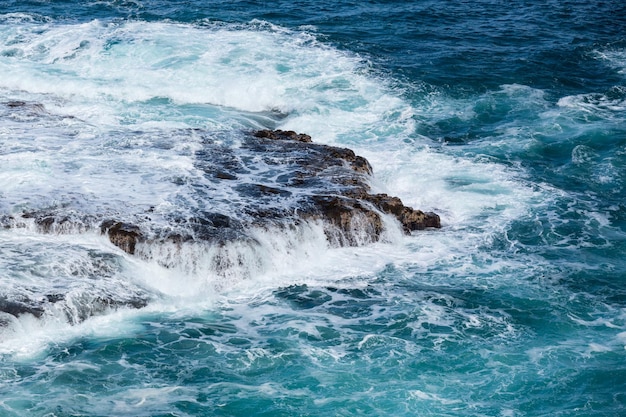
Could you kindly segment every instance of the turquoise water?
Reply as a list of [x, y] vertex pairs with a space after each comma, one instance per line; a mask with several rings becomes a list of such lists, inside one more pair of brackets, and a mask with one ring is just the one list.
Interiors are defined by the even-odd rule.
[[[372, 189], [401, 197], [405, 204], [440, 214], [443, 228], [404, 235], [390, 227], [382, 241], [358, 247], [333, 248], [315, 223], [281, 231], [253, 230], [256, 245], [224, 248], [232, 267], [217, 271], [212, 263], [214, 247], [144, 247], [146, 257], [129, 256], [96, 232], [78, 229], [46, 234], [31, 225], [0, 229], [0, 305], [37, 303], [37, 314], [0, 315], [0, 416], [353, 416], [620, 416], [626, 413], [626, 111], [626, 7], [619, 1], [598, 2], [478, 1], [260, 2], [70, 1], [6, 1], [0, 8], [0, 217], [44, 208], [133, 218], [148, 211], [157, 227], [170, 215], [208, 208], [229, 212], [240, 205], [227, 188], [205, 182], [196, 165], [205, 144], [201, 131], [225, 147], [238, 147], [240, 131], [262, 128], [290, 129], [310, 134], [315, 142], [348, 147], [369, 160], [374, 170]], [[257, 175], [268, 174], [260, 163]]]

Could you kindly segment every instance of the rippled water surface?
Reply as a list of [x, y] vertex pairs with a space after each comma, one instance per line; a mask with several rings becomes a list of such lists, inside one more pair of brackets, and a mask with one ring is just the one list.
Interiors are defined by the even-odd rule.
[[[464, 2], [405, 1], [331, 2], [26, 1], [7, 1], [0, 8], [0, 311], [0, 416], [330, 416], [618, 416], [626, 413], [626, 127], [626, 7], [619, 1], [486, 1]], [[391, 220], [380, 242], [364, 241], [362, 246], [336, 247], [316, 222], [246, 230], [247, 239], [222, 245], [193, 243], [146, 246], [139, 257], [115, 247], [94, 224], [112, 217], [160, 231], [204, 211], [241, 219], [262, 205], [291, 208], [295, 200], [240, 198], [246, 181], [281, 181], [274, 165], [246, 150], [246, 135], [257, 129], [292, 130], [309, 134], [316, 143], [351, 148], [373, 166], [372, 192], [399, 196], [406, 205], [440, 214], [443, 228], [403, 235]], [[66, 228], [42, 230], [30, 212], [63, 216]], [[225, 166], [246, 167], [230, 177], [206, 175]]]

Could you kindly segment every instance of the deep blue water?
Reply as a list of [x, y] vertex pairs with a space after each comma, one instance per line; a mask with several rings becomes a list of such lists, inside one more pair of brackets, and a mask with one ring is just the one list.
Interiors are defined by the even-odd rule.
[[[78, 230], [46, 235], [32, 227], [0, 229], [0, 301], [44, 300], [42, 315], [0, 316], [0, 416], [353, 416], [626, 416], [626, 4], [620, 1], [288, 1], [266, 2], [235, 1], [9, 0], [0, 4], [0, 216], [49, 207], [79, 208], [90, 215], [111, 211], [123, 216], [147, 206], [164, 215], [198, 206], [226, 211], [238, 204], [225, 189], [202, 190], [181, 186], [197, 176], [194, 164], [202, 139], [182, 133], [194, 127], [234, 148], [239, 131], [256, 128], [283, 128], [309, 133], [316, 142], [349, 147], [372, 162], [375, 190], [399, 196], [406, 204], [441, 214], [443, 228], [404, 236], [391, 232], [382, 242], [347, 248], [332, 247], [314, 226], [280, 234], [257, 232], [258, 247], [227, 247], [238, 259], [226, 273], [216, 272], [205, 247], [175, 253], [166, 248], [146, 248], [147, 258], [129, 256], [99, 234]], [[146, 298], [145, 308], [94, 308], [103, 298], [124, 301]], [[64, 303], [47, 302], [53, 294], [62, 294]], [[7, 105], [18, 100], [29, 104], [22, 109]]]

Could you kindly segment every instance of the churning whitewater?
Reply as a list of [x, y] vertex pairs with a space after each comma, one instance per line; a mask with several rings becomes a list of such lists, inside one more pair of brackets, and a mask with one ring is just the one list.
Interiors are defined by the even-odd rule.
[[258, 5], [249, 3], [116, 1], [10, 2], [0, 7], [0, 416], [230, 416], [259, 415], [614, 416], [626, 410], [626, 212], [624, 186], [626, 179], [626, 10], [617, 3], [552, 5], [515, 2], [506, 9], [490, 1], [448, 6], [432, 1]]

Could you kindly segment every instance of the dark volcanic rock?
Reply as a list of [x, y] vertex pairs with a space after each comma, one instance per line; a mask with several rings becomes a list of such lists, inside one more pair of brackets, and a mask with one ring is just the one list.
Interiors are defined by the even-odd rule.
[[375, 195], [365, 194], [362, 199], [370, 202], [383, 212], [394, 215], [401, 223], [405, 232], [410, 232], [416, 230], [422, 230], [428, 228], [441, 228], [440, 218], [437, 214], [430, 212], [424, 212], [405, 206], [398, 197], [392, 197], [385, 194], [373, 194]]
[[[245, 136], [239, 146], [224, 145], [225, 140], [201, 136], [202, 147], [194, 153], [194, 166], [204, 177], [173, 177], [172, 182], [181, 189], [185, 199], [179, 209], [176, 205], [171, 212], [156, 214], [153, 207], [121, 215], [113, 213], [82, 215], [70, 209], [70, 203], [43, 210], [25, 212], [20, 216], [5, 216], [0, 218], [0, 227], [26, 227], [26, 220], [31, 221], [39, 231], [46, 233], [73, 233], [97, 228], [115, 245], [130, 254], [145, 256], [138, 248], [138, 244], [171, 243], [178, 245], [191, 241], [221, 245], [228, 242], [254, 240], [248, 231], [252, 227], [290, 227], [303, 220], [321, 221], [332, 244], [355, 245], [378, 241], [385, 227], [383, 216], [391, 215], [398, 221], [405, 233], [423, 229], [441, 227], [439, 216], [405, 206], [399, 198], [383, 194], [371, 194], [369, 184], [372, 168], [366, 159], [357, 155], [351, 149], [312, 143], [310, 136], [290, 131], [262, 130]], [[161, 216], [159, 222], [152, 221], [152, 216]], [[192, 130], [188, 134], [203, 134], [197, 130]], [[20, 107], [21, 103], [6, 105]]]
[[[43, 233], [56, 233], [60, 234], [65, 233], [82, 232], [91, 228], [91, 222], [98, 220], [90, 216], [82, 216], [75, 212], [64, 207], [59, 207], [51, 209], [25, 212], [21, 215], [21, 219], [31, 219], [39, 231]], [[14, 219], [14, 225], [19, 225], [23, 226], [23, 223]]]
[[293, 140], [301, 142], [308, 143], [312, 142], [311, 136], [304, 134], [299, 134], [293, 131], [271, 130], [260, 130], [256, 132], [255, 131], [254, 136], [258, 138], [265, 138], [275, 140]]
[[31, 315], [37, 318], [41, 318], [49, 310], [54, 306], [67, 317], [68, 322], [75, 324], [83, 321], [94, 315], [100, 314], [108, 310], [115, 310], [121, 308], [130, 308], [139, 309], [147, 306], [148, 301], [146, 298], [134, 297], [130, 297], [118, 299], [110, 295], [84, 295], [68, 303], [65, 296], [61, 294], [50, 294], [38, 299], [29, 299], [21, 296], [19, 300], [10, 300], [5, 297], [0, 297], [0, 313], [4, 313], [5, 316], [0, 315], [0, 326], [4, 326], [8, 324], [7, 318], [11, 316], [17, 318], [24, 315]]
[[9, 300], [5, 298], [0, 298], [0, 312], [3, 312], [13, 316], [18, 317], [24, 314], [30, 314], [38, 318], [42, 316], [44, 312], [44, 308], [39, 305], [32, 303], [28, 303], [23, 301], [19, 301]]
[[16, 101], [11, 101], [3, 103], [7, 108], [12, 109], [26, 109], [33, 112], [40, 113], [46, 112], [43, 105], [39, 103], [31, 103], [18, 100], [14, 100]]
[[381, 194], [370, 194], [369, 177], [372, 173], [372, 167], [366, 159], [357, 155], [350, 149], [310, 143], [308, 139], [303, 141], [297, 133], [291, 132], [262, 130], [254, 134], [262, 141], [248, 141], [245, 146], [251, 149], [261, 157], [265, 156], [266, 163], [293, 167], [281, 179], [288, 188], [272, 191], [282, 196], [290, 195], [288, 189], [306, 189], [307, 193], [298, 200], [300, 218], [321, 220], [329, 225], [327, 233], [332, 240], [342, 245], [353, 245], [363, 241], [363, 236], [367, 236], [369, 242], [378, 240], [384, 227], [381, 217], [383, 213], [392, 215], [398, 220], [406, 233], [417, 230], [441, 227], [439, 216], [434, 213], [427, 213], [405, 206], [399, 198]]
[[310, 214], [311, 218], [318, 219], [329, 223], [332, 227], [327, 229], [327, 233], [332, 243], [336, 243], [343, 246], [355, 245], [361, 243], [374, 242], [378, 240], [383, 229], [383, 223], [379, 213], [360, 200], [348, 197], [334, 196], [314, 196], [312, 199], [315, 205]]
[[19, 100], [13, 100], [0, 103], [0, 117], [4, 117], [21, 122], [27, 121], [31, 122], [36, 120], [47, 119], [74, 119], [74, 116], [61, 116], [52, 114], [47, 111], [43, 104], [36, 102], [30, 102]]
[[[59, 193], [45, 200], [34, 199], [23, 205], [17, 200], [5, 203], [10, 211], [0, 214], [0, 229], [22, 228], [49, 234], [68, 234], [95, 231], [107, 237], [111, 243], [130, 255], [157, 262], [164, 267], [179, 267], [193, 274], [216, 274], [227, 279], [239, 279], [264, 268], [268, 250], [258, 231], [271, 233], [284, 231], [298, 240], [298, 227], [309, 220], [321, 224], [330, 243], [334, 245], [359, 245], [378, 241], [394, 218], [405, 233], [441, 226], [439, 216], [405, 206], [398, 197], [371, 193], [369, 183], [373, 170], [367, 160], [349, 149], [313, 143], [310, 136], [289, 131], [269, 130], [236, 134], [225, 134], [189, 129], [167, 135], [167, 142], [176, 140], [184, 143], [193, 135], [193, 150], [184, 149], [184, 157], [193, 162], [193, 166], [169, 170], [167, 176], [158, 177], [165, 192], [158, 192], [160, 201], [146, 201], [145, 195], [135, 201], [111, 204], [96, 193], [95, 204], [79, 191], [67, 194]], [[117, 263], [120, 254], [101, 249], [114, 260], [91, 254], [92, 248], [80, 248], [89, 251], [88, 262], [62, 269], [61, 278], [69, 281], [87, 279], [88, 283], [74, 288], [70, 283], [68, 293], [56, 294], [57, 287], [47, 287], [41, 291], [29, 288], [14, 294], [0, 293], [0, 326], [22, 315], [40, 317], [50, 314], [65, 314], [69, 322], [77, 323], [93, 315], [121, 307], [142, 308], [151, 298], [151, 292], [130, 284], [128, 290], [119, 290]], [[47, 116], [43, 107], [28, 102], [0, 102], [0, 117], [13, 117], [30, 121]], [[91, 285], [92, 280], [100, 282], [112, 279], [115, 290], [109, 292], [107, 285]], [[166, 146], [164, 153], [175, 152]]]
[[134, 254], [137, 243], [143, 239], [141, 231], [138, 226], [122, 222], [111, 220], [106, 220], [101, 225], [101, 232], [107, 234], [111, 242], [129, 254]]
[[352, 150], [345, 148], [339, 148], [327, 146], [329, 151], [329, 155], [333, 158], [339, 159], [347, 162], [351, 168], [355, 171], [359, 173], [371, 175], [373, 172], [372, 168], [368, 161], [364, 158], [355, 154]]

